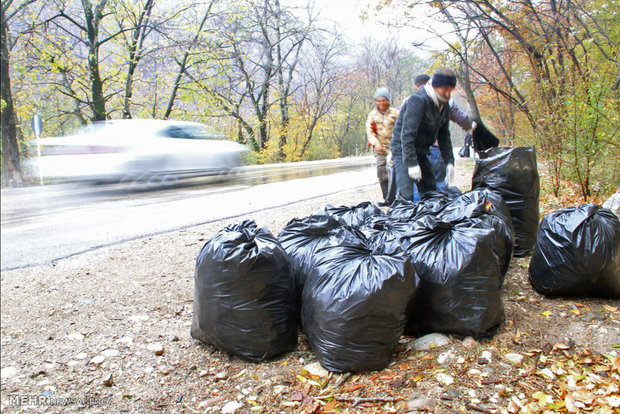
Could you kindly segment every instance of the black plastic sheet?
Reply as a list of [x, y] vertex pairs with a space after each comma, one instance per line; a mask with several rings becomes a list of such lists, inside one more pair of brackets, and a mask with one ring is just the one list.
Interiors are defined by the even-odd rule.
[[267, 229], [258, 228], [253, 221], [244, 221], [239, 224], [229, 226], [219, 232], [202, 247], [197, 259], [194, 282], [194, 311], [191, 330], [192, 337], [217, 347], [232, 354], [251, 361], [261, 361], [294, 349], [297, 342], [297, 328], [295, 287], [287, 255], [280, 243]]
[[405, 241], [409, 246], [406, 252], [413, 264], [416, 273], [420, 279], [420, 285], [413, 305], [408, 311], [409, 320], [406, 330], [408, 334], [420, 335], [432, 332], [442, 332], [479, 337], [491, 336], [503, 321], [504, 311], [501, 295], [502, 281], [495, 233], [493, 229], [487, 227], [479, 228], [474, 221], [466, 219], [453, 223], [426, 216], [416, 223], [411, 233], [403, 237], [403, 245]]
[[368, 201], [366, 201], [354, 206], [343, 206], [335, 207], [331, 205], [327, 205], [317, 211], [314, 215], [320, 215], [324, 214], [332, 216], [336, 218], [344, 224], [353, 227], [358, 227], [364, 224], [365, 221], [371, 217], [383, 215], [383, 211], [376, 205]]
[[539, 221], [539, 201], [540, 185], [536, 159], [535, 147], [523, 147], [521, 148], [492, 148], [479, 153], [480, 158], [476, 160], [472, 183], [472, 189], [482, 189], [486, 188], [499, 193], [505, 201], [510, 212], [515, 232], [515, 244], [514, 255], [518, 257], [527, 255], [531, 252], [535, 244]]
[[536, 291], [542, 294], [553, 296], [574, 296], [578, 297], [591, 296], [615, 299], [620, 299], [620, 221], [612, 212], [595, 204], [585, 204], [578, 207], [571, 207], [549, 213], [542, 220], [529, 268], [529, 280]]
[[321, 258], [305, 284], [302, 303], [302, 323], [310, 344], [321, 365], [328, 370], [338, 372], [381, 370], [389, 364], [405, 325], [405, 311], [409, 302], [413, 299], [417, 286], [417, 279], [410, 261], [400, 253], [385, 254], [380, 250], [372, 250], [364, 237], [342, 228], [336, 231], [340, 243], [320, 249]]

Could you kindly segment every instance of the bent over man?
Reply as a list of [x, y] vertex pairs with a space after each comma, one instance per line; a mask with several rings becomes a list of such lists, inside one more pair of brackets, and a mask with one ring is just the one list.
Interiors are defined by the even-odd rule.
[[[441, 158], [440, 150], [437, 141], [430, 147], [430, 155], [428, 156], [431, 162], [437, 184], [437, 190], [441, 190], [447, 187], [445, 183], [446, 171], [446, 166]], [[450, 120], [460, 126], [471, 138], [471, 133], [476, 127], [476, 122], [466, 113], [460, 109], [451, 98], [449, 102], [450, 108]], [[422, 74], [414, 77], [414, 89], [417, 90], [425, 86], [430, 79], [430, 75]], [[417, 189], [417, 184], [413, 185], [413, 201], [416, 202], [420, 201], [420, 195]]]
[[387, 155], [390, 151], [390, 147], [392, 139], [393, 128], [399, 114], [398, 110], [390, 105], [390, 97], [389, 92], [385, 87], [381, 87], [376, 90], [374, 96], [376, 107], [369, 113], [366, 124], [367, 141], [373, 146], [377, 165], [377, 175], [384, 200], [378, 204], [383, 205], [387, 205], [388, 189]]
[[401, 107], [399, 116], [394, 127], [392, 144], [391, 146], [398, 191], [402, 197], [409, 200], [413, 198], [413, 182], [416, 182], [421, 196], [438, 188], [431, 162], [427, 157], [430, 153], [430, 147], [437, 142], [443, 160], [446, 166], [446, 174], [445, 181], [448, 186], [452, 183], [454, 176], [454, 158], [449, 130], [450, 110], [449, 100], [452, 92], [456, 86], [456, 75], [451, 69], [443, 68], [436, 71], [430, 82], [407, 98]]

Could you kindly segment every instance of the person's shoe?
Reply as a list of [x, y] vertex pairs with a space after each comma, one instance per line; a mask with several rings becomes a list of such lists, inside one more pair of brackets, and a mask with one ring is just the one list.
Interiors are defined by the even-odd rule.
[[384, 200], [385, 201], [378, 202], [377, 205], [382, 207], [386, 206], [390, 206], [390, 203]]

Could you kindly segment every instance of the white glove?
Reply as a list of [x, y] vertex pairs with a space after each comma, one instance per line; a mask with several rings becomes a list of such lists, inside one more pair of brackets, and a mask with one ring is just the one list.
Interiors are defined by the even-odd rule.
[[445, 185], [449, 186], [452, 184], [454, 177], [454, 165], [452, 164], [447, 164], [446, 169]]
[[420, 181], [422, 177], [422, 173], [420, 167], [418, 166], [411, 166], [413, 167], [408, 167], [408, 173], [411, 179], [415, 181]]
[[477, 125], [476, 121], [472, 121], [472, 124], [470, 132], [473, 132], [477, 126]]

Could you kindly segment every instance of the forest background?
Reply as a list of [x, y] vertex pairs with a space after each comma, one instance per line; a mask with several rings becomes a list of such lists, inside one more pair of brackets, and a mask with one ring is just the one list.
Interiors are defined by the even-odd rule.
[[[45, 122], [43, 136], [65, 135], [85, 123], [114, 118], [155, 118], [204, 122], [217, 132], [252, 148], [249, 162], [258, 163], [324, 159], [356, 155], [365, 151], [365, 118], [374, 104], [372, 96], [376, 86], [387, 86], [392, 94], [392, 104], [396, 106], [413, 91], [413, 77], [441, 66], [453, 67], [459, 74], [458, 105], [483, 122], [500, 137], [502, 146], [536, 146], [540, 165], [544, 166], [543, 190], [556, 197], [569, 193], [585, 201], [611, 194], [620, 188], [620, 91], [620, 65], [617, 46], [620, 42], [619, 0], [453, 0], [449, 1], [369, 0], [358, 11], [362, 22], [382, 15], [386, 26], [422, 34], [414, 42], [392, 34], [353, 41], [315, 3], [286, 0], [2, 0], [1, 29], [2, 187], [28, 184], [23, 171], [24, 159], [33, 156], [27, 142], [35, 137], [30, 123], [34, 114], [40, 114]], [[462, 130], [453, 129], [453, 145], [461, 145]]]

